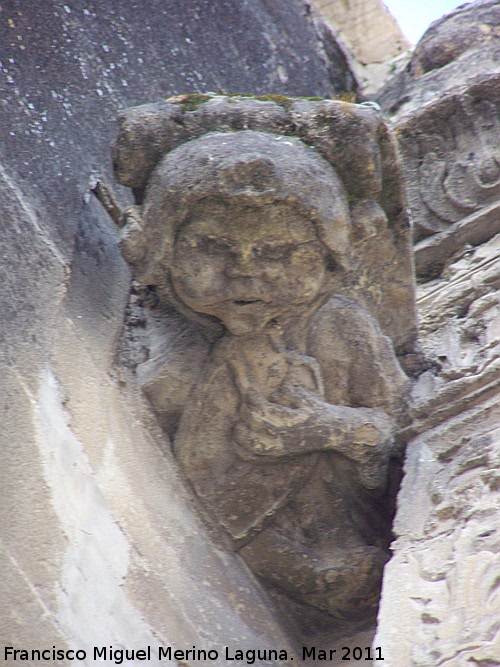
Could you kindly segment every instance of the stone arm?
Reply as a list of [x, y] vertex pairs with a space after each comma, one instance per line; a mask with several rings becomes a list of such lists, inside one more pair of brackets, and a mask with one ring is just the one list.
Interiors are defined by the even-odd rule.
[[355, 301], [341, 297], [333, 297], [317, 312], [310, 325], [308, 335], [307, 354], [316, 359], [321, 369], [326, 399], [330, 404], [381, 409], [390, 417], [396, 432], [408, 423], [408, 400], [410, 388], [410, 382], [400, 366], [389, 338], [383, 334], [375, 318]]
[[254, 459], [258, 457], [278, 458], [320, 451], [329, 451], [338, 453], [357, 463], [361, 479], [366, 487], [375, 488], [383, 481], [392, 439], [392, 424], [390, 419], [381, 409], [360, 408], [332, 405], [310, 390], [299, 387], [286, 387], [272, 397], [273, 401], [268, 401], [254, 390], [247, 390], [240, 411], [240, 419], [232, 432], [240, 457]]
[[153, 347], [151, 358], [137, 367], [137, 376], [139, 384], [152, 405], [163, 429], [172, 439], [175, 435], [179, 421], [188, 401], [191, 390], [199, 381], [211, 347], [208, 341], [198, 334], [196, 328], [188, 323], [179, 324], [172, 316], [168, 327], [162, 328], [150, 332]]
[[[387, 462], [394, 449], [393, 433], [398, 423], [404, 422], [405, 402], [408, 383], [395, 357], [390, 343], [371, 316], [355, 302], [341, 298], [334, 298], [317, 313], [310, 325], [308, 348], [309, 356], [289, 352], [291, 370], [277, 391], [267, 400], [251, 387], [247, 379], [241, 376], [236, 377], [241, 399], [240, 418], [234, 429], [234, 440], [242, 458], [294, 456], [313, 451], [334, 451], [357, 463], [362, 483], [369, 488], [374, 488], [384, 480]], [[303, 373], [307, 367], [311, 372]]]

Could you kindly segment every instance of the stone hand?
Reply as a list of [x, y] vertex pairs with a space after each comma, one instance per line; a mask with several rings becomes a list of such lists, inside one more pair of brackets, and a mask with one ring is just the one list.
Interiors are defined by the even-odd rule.
[[290, 456], [313, 451], [335, 451], [356, 463], [361, 480], [367, 488], [374, 488], [383, 481], [392, 444], [391, 421], [383, 411], [369, 408], [354, 408], [331, 405], [313, 392], [298, 386], [282, 386], [268, 401], [255, 390], [247, 388], [239, 412], [240, 419], [234, 429], [233, 436], [239, 452], [245, 458]]
[[233, 435], [235, 443], [243, 449], [242, 454], [246, 451], [255, 455], [282, 456], [288, 453], [284, 445], [283, 436], [292, 432], [304, 425], [311, 419], [312, 413], [310, 408], [306, 406], [289, 406], [266, 400], [257, 390], [247, 387], [239, 412], [239, 420], [234, 429]]

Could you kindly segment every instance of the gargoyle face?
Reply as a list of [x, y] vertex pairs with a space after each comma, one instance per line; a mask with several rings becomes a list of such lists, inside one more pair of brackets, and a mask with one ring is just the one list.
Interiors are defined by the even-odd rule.
[[193, 310], [218, 317], [233, 335], [242, 335], [260, 332], [269, 321], [290, 310], [313, 300], [318, 295], [325, 277], [325, 251], [318, 239], [313, 224], [287, 204], [275, 204], [265, 207], [244, 207], [206, 201], [198, 204], [187, 221], [177, 233], [171, 274], [174, 288], [179, 298]]

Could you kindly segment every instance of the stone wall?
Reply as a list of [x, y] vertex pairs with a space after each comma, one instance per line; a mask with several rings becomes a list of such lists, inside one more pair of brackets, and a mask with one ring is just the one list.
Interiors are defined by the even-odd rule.
[[129, 273], [114, 250], [114, 242], [98, 204], [91, 200], [85, 205], [73, 263], [70, 268], [29, 201], [7, 177], [1, 189], [5, 230], [2, 239], [3, 328], [2, 363], [3, 454], [2, 475], [2, 610], [0, 620], [2, 655], [5, 646], [86, 650], [90, 660], [94, 646], [154, 647], [156, 665], [158, 646], [190, 647], [194, 644], [220, 648], [231, 640], [234, 649], [243, 646], [287, 644], [272, 616], [272, 607], [238, 561], [195, 519], [192, 502], [169, 457], [169, 448], [137, 396], [127, 396], [120, 388], [120, 379], [112, 376], [113, 360], [129, 288]]
[[[145, 646], [215, 647], [221, 656], [214, 664], [226, 664], [223, 647], [288, 647], [289, 639], [276, 619], [275, 607], [215, 529], [197, 516], [199, 510], [171, 458], [169, 444], [124, 369], [119, 374], [113, 364], [130, 287], [129, 271], [116, 249], [114, 229], [88, 188], [97, 168], [111, 181], [109, 145], [117, 130], [113, 118], [123, 108], [187, 92], [245, 92], [327, 96], [355, 91], [356, 85], [342, 48], [299, 1], [246, 2], [243, 14], [240, 2], [171, 2], [167, 9], [156, 1], [83, 3], [79, 0], [33, 3], [11, 0], [0, 11], [1, 164], [0, 343], [2, 430], [0, 537], [1, 581], [0, 648], [83, 648], [91, 654], [93, 646], [141, 648]], [[386, 666], [500, 664], [498, 576], [498, 494], [499, 436], [498, 431], [499, 241], [497, 173], [498, 73], [498, 3], [490, 0], [465, 7], [426, 33], [409, 66], [385, 86], [377, 99], [392, 119], [408, 177], [410, 203], [418, 233], [416, 264], [420, 275], [421, 345], [427, 361], [415, 360], [415, 416], [395, 527], [394, 558], [387, 567], [375, 645], [382, 648]], [[369, 630], [351, 643], [366, 646], [373, 633]], [[465, 178], [446, 180], [457, 164]], [[119, 188], [120, 203], [129, 203], [128, 195]]]
[[419, 281], [420, 344], [427, 360], [414, 387], [414, 416], [395, 525], [394, 557], [387, 567], [375, 643], [384, 646], [386, 665], [432, 667], [437, 664], [452, 667], [473, 664], [500, 665], [500, 651], [498, 578], [500, 570], [498, 465], [500, 453], [499, 413], [500, 369], [498, 361], [500, 333], [500, 240], [498, 136], [500, 84], [498, 62], [499, 3], [488, 0], [467, 5], [430, 27], [417, 47], [407, 68], [388, 81], [377, 98], [390, 114], [407, 174], [409, 205], [414, 220], [416, 269]]
[[[116, 133], [115, 117], [122, 108], [187, 92], [214, 91], [327, 95], [352, 89], [355, 83], [341, 51], [331, 39], [328, 44], [330, 60], [300, 2], [216, 2], [85, 2], [75, 0], [34, 3], [13, 0], [2, 4], [0, 13], [1, 167], [0, 205], [2, 220], [0, 273], [2, 442], [0, 533], [1, 564], [0, 662], [4, 663], [4, 645], [19, 648], [81, 648], [91, 656], [92, 646], [141, 648], [145, 646], [214, 647], [223, 655], [223, 645], [287, 647], [287, 641], [273, 616], [273, 607], [243, 565], [230, 553], [219, 534], [210, 533], [193, 512], [193, 502], [171, 459], [169, 445], [142, 402], [112, 370], [130, 286], [130, 274], [117, 249], [113, 225], [88, 189], [96, 168], [112, 181], [109, 146]], [[123, 188], [118, 195], [122, 205], [130, 201]]]
[[393, 546], [394, 556], [386, 570], [376, 643], [384, 647], [385, 664], [417, 666], [485, 664], [498, 665], [500, 652], [498, 576], [500, 571], [500, 497], [499, 474], [500, 452], [499, 408], [500, 374], [499, 356], [500, 346], [500, 239], [498, 235], [450, 264], [443, 276], [420, 287], [421, 344], [437, 366], [421, 375], [414, 389], [416, 420], [413, 427], [420, 432], [408, 445], [404, 479], [398, 500], [398, 511], [394, 527], [397, 538]]
[[397, 65], [408, 58], [410, 44], [401, 31], [397, 22], [383, 3], [376, 0], [351, 0], [347, 2], [336, 0], [310, 0], [311, 4], [332, 30], [334, 34], [344, 46], [351, 59], [351, 64], [364, 94], [368, 96], [374, 94]]

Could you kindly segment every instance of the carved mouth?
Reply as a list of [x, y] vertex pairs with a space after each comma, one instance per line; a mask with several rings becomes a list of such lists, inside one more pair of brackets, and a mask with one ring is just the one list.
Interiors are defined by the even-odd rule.
[[261, 300], [255, 299], [254, 300], [250, 299], [248, 300], [235, 300], [233, 301], [234, 305], [240, 306], [253, 305], [251, 304], [261, 303]]

